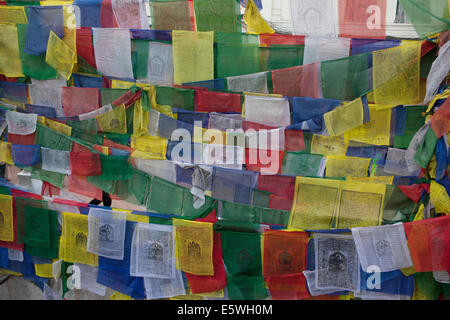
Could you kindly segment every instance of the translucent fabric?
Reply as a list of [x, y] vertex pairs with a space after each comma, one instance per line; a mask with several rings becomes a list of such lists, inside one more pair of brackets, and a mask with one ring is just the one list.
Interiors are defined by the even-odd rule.
[[156, 100], [157, 104], [162, 105], [167, 105], [173, 107], [180, 108], [193, 111], [195, 106], [195, 90], [177, 88], [165, 87], [156, 87]]
[[325, 164], [326, 158], [320, 155], [305, 153], [290, 152], [286, 152], [284, 155], [282, 171], [282, 175], [297, 175], [315, 177], [319, 177], [323, 176], [325, 168]]
[[415, 41], [398, 47], [377, 51], [373, 53], [373, 87], [374, 101], [376, 104], [388, 106], [405, 105], [412, 105], [420, 102], [420, 66], [421, 46], [419, 41]]
[[130, 29], [149, 29], [149, 23], [145, 9], [145, 5], [143, 1], [137, 0], [112, 0], [111, 5], [113, 12], [119, 28]]
[[50, 31], [52, 31], [60, 38], [64, 38], [64, 30], [63, 7], [28, 7], [28, 14], [29, 18], [25, 46], [25, 53], [35, 55], [39, 55], [46, 52]]
[[241, 113], [242, 109], [241, 104], [241, 95], [237, 94], [223, 93], [219, 92], [198, 91], [196, 94], [196, 101], [195, 112], [219, 112], [223, 113], [228, 112], [232, 112]]
[[291, 15], [291, 19], [293, 26], [293, 35], [312, 35], [319, 36], [336, 37], [338, 32], [337, 29], [337, 15], [336, 4], [334, 1], [330, 2], [325, 0], [316, 1], [314, 0], [300, 1], [290, 0]]
[[214, 79], [214, 32], [195, 32], [174, 30], [172, 34], [172, 39], [174, 63], [174, 84], [180, 84], [190, 82], [208, 80]]
[[369, 105], [370, 121], [365, 123], [357, 128], [351, 130], [344, 133], [344, 138], [347, 140], [355, 141], [375, 145], [390, 145], [391, 117], [391, 109], [385, 109], [377, 110], [376, 107]]
[[149, 192], [151, 184], [151, 177], [137, 170], [132, 169], [132, 177], [128, 180], [118, 180], [115, 189], [114, 194], [118, 196], [124, 201], [139, 205], [146, 205]]
[[[19, 42], [17, 32], [17, 27], [13, 25], [5, 25], [1, 24], [0, 27], [0, 33], [2, 34], [2, 38], [0, 40], [0, 45], [3, 49], [2, 57], [1, 55], [0, 60], [0, 73], [8, 77], [19, 77], [23, 76], [22, 70], [22, 66], [20, 58]], [[0, 7], [0, 20], [3, 13], [3, 11]]]
[[63, 78], [68, 80], [71, 76], [74, 65], [74, 62], [76, 62], [76, 53], [62, 40], [52, 31], [50, 31], [48, 42], [46, 58], [46, 63], [57, 71]]
[[100, 296], [105, 296], [107, 287], [104, 286], [96, 282], [98, 274], [98, 268], [83, 264], [75, 263], [74, 266], [80, 269], [78, 273], [80, 277], [79, 281], [80, 289], [86, 290]]
[[66, 262], [79, 263], [88, 264], [86, 265], [94, 266], [98, 265], [98, 256], [88, 252], [86, 249], [89, 233], [88, 216], [86, 215], [63, 212], [62, 215], [63, 219], [62, 228], [62, 232], [60, 244], [60, 258]]
[[150, 3], [150, 7], [152, 14], [152, 30], [194, 30], [194, 27], [191, 23], [191, 7], [189, 7], [193, 4], [183, 0], [181, 1], [153, 1]]
[[48, 149], [41, 147], [42, 165], [42, 169], [45, 170], [65, 174], [71, 174], [70, 165], [70, 152], [65, 151]]
[[364, 122], [364, 116], [363, 103], [361, 97], [351, 102], [338, 107], [331, 111], [324, 114], [324, 121], [327, 129], [330, 136], [339, 136], [347, 131], [351, 130], [362, 125]]
[[369, 273], [361, 272], [361, 292], [354, 295], [365, 300], [410, 300], [414, 292], [415, 276], [412, 275], [408, 276], [403, 275], [401, 271], [398, 270], [393, 272], [380, 273], [381, 283], [379, 289], [375, 288], [371, 289], [367, 288], [367, 283], [372, 282], [368, 278], [372, 275]]
[[213, 172], [212, 191], [212, 196], [218, 199], [247, 204], [251, 203], [254, 188], [255, 188], [257, 180], [257, 172], [252, 172], [240, 171], [215, 167]]
[[46, 259], [54, 259], [58, 257], [59, 242], [58, 219], [58, 212], [42, 208], [32, 207], [25, 207], [24, 239], [25, 248], [26, 252], [34, 256]]
[[223, 259], [227, 272], [227, 287], [229, 299], [236, 300], [252, 300], [263, 299], [267, 297], [267, 292], [264, 286], [264, 278], [262, 277], [261, 248], [260, 237], [259, 233], [225, 231], [221, 231], [221, 235], [223, 255]]
[[[84, 121], [94, 119], [98, 116], [102, 115], [108, 112], [109, 111], [113, 110], [113, 107], [109, 104], [101, 107], [92, 111], [78, 115], [78, 117], [80, 121]], [[76, 124], [72, 126], [79, 130], [80, 123], [78, 127]], [[81, 128], [83, 129], [79, 131], [88, 131], [91, 129], [90, 128], [83, 130], [85, 128]], [[97, 129], [98, 127], [98, 122], [96, 127]]]
[[185, 295], [186, 292], [181, 271], [177, 270], [176, 269], [174, 278], [158, 278], [144, 277], [144, 283], [146, 292], [146, 296], [148, 300], [156, 299], [171, 298], [180, 295]]
[[215, 129], [221, 131], [225, 131], [228, 129], [234, 130], [238, 129], [242, 129], [242, 118], [241, 114], [224, 114], [212, 112], [210, 113], [209, 114], [209, 119], [208, 126], [209, 124], [209, 129]]
[[194, 2], [194, 6], [196, 22], [196, 27], [197, 31], [233, 32], [238, 32], [238, 26], [239, 4], [233, 0], [216, 1], [212, 0], [200, 0]]
[[169, 86], [173, 85], [174, 81], [173, 75], [174, 77], [173, 54], [172, 45], [170, 44], [153, 41], [150, 41], [148, 45], [148, 51], [147, 72], [145, 80], [147, 82], [156, 85], [162, 85]]
[[[292, 107], [293, 119], [293, 123], [299, 123], [316, 117], [324, 114], [332, 110], [341, 104], [340, 100], [320, 99], [312, 99], [315, 97], [290, 97], [290, 103]], [[310, 84], [309, 80], [307, 84]]]
[[96, 116], [98, 131], [112, 133], [119, 133], [123, 134], [127, 133], [127, 122], [126, 111], [123, 105], [122, 106], [114, 107], [110, 110], [100, 115]]
[[400, 4], [404, 10], [408, 18], [421, 38], [425, 38], [434, 34], [448, 29], [449, 21], [448, 2], [444, 0], [431, 1], [419, 0], [400, 0]]
[[46, 86], [39, 84], [28, 84], [28, 90], [31, 104], [39, 106], [45, 106], [53, 108], [57, 117], [65, 117], [64, 111], [62, 108], [62, 90], [61, 86]]
[[[332, 156], [345, 155], [347, 150], [348, 145], [348, 141], [343, 140], [338, 137], [332, 137], [317, 135], [313, 135], [311, 146], [311, 153], [321, 154], [323, 155]], [[327, 170], [328, 168], [328, 162], [327, 164]]]
[[306, 65], [314, 63], [319, 63], [323, 61], [334, 60], [347, 57], [351, 54], [350, 53], [351, 39], [347, 38], [329, 38], [317, 37], [305, 36], [305, 49], [304, 53], [303, 64]]
[[291, 232], [273, 230], [264, 232], [263, 239], [264, 239], [263, 276], [268, 277], [297, 274], [302, 270], [306, 269], [306, 256], [309, 237], [308, 233], [295, 231]]
[[215, 77], [218, 78], [232, 77], [242, 75], [248, 75], [262, 71], [260, 61], [261, 50], [257, 44], [251, 43], [236, 43], [232, 42], [228, 43], [227, 42], [223, 43], [216, 36], [215, 51]]
[[15, 165], [21, 167], [30, 167], [35, 165], [41, 162], [41, 155], [40, 151], [41, 145], [20, 145], [12, 144], [11, 149], [12, 158]]
[[370, 159], [351, 157], [337, 155], [335, 156], [328, 156], [326, 164], [326, 177], [368, 177], [368, 170], [372, 159]]
[[101, 190], [90, 183], [87, 180], [85, 176], [76, 176], [72, 174], [72, 175], [69, 176], [68, 186], [68, 190], [75, 193], [79, 194], [95, 199], [101, 199], [102, 197], [102, 190]]
[[98, 71], [104, 75], [120, 78], [126, 78], [130, 79], [134, 78], [131, 57], [131, 43], [130, 34], [128, 29], [123, 29], [93, 28], [93, 40], [96, 64]]
[[124, 256], [125, 226], [126, 228], [126, 213], [124, 212], [107, 210], [95, 208], [90, 208], [89, 213], [89, 235], [86, 250], [91, 253], [104, 257], [117, 260], [122, 260]]
[[267, 81], [267, 72], [259, 72], [261, 73], [256, 73], [239, 76], [227, 77], [227, 90], [234, 92], [248, 92], [268, 94], [269, 92]]
[[27, 24], [28, 22], [27, 16], [25, 11], [25, 7], [21, 6], [4, 6], [0, 7], [0, 22], [3, 24]]
[[315, 296], [317, 296], [328, 295], [339, 291], [339, 289], [318, 289], [316, 285], [316, 272], [314, 271], [303, 271], [303, 273], [307, 281], [308, 289], [309, 294], [314, 297]]
[[0, 194], [0, 201], [1, 207], [0, 214], [0, 241], [14, 242], [14, 228], [13, 219], [14, 221], [13, 214], [14, 216], [13, 209], [13, 199], [11, 196]]
[[245, 120], [263, 124], [271, 126], [280, 127], [287, 126], [291, 123], [289, 107], [289, 102], [286, 98], [267, 97], [261, 96], [245, 95]]
[[78, 115], [87, 113], [95, 110], [100, 107], [100, 94], [99, 89], [95, 88], [64, 87], [62, 90], [62, 102], [64, 110], [65, 116], [68, 117], [78, 116]]
[[420, 170], [420, 166], [413, 161], [409, 167], [405, 158], [406, 154], [406, 150], [393, 148], [389, 148], [388, 151], [384, 168], [384, 172], [399, 176], [417, 176]]
[[311, 64], [272, 71], [273, 93], [291, 97], [305, 97], [318, 98], [318, 87], [319, 83], [318, 78], [318, 64]]
[[316, 287], [319, 289], [324, 289], [347, 290], [356, 292], [360, 292], [360, 266], [356, 247], [353, 239], [351, 235], [339, 235], [315, 233], [314, 236], [315, 260], [315, 273]]
[[449, 270], [449, 247], [450, 243], [449, 234], [450, 219], [448, 215], [436, 218], [428, 219], [406, 223], [404, 225], [407, 240], [414, 268], [418, 272], [423, 272]]
[[37, 114], [28, 114], [11, 111], [6, 111], [5, 119], [8, 125], [8, 133], [23, 135], [28, 135], [34, 133], [36, 130]]
[[77, 28], [76, 35], [76, 50], [77, 54], [87, 62], [90, 66], [95, 68], [96, 66], [95, 62], [94, 49], [92, 42], [92, 33], [91, 28], [83, 27]]
[[[423, 168], [427, 168], [428, 164], [429, 164], [435, 152], [438, 140], [432, 128], [428, 128], [424, 137], [420, 144], [417, 148], [417, 151], [414, 157], [414, 161], [418, 164]], [[408, 157], [413, 154], [410, 151], [410, 147], [408, 147], [406, 158], [409, 167], [409, 162], [410, 158]], [[411, 151], [415, 149], [413, 147]]]
[[176, 274], [174, 254], [175, 245], [172, 226], [168, 226], [152, 224], [138, 223], [135, 229], [131, 249], [130, 272], [131, 276], [155, 278], [175, 278]]
[[385, 191], [385, 185], [379, 184], [362, 183], [354, 182], [347, 182], [342, 184], [338, 206], [338, 212], [336, 228], [340, 229], [342, 228], [363, 227], [376, 226], [381, 224], [382, 219]]
[[[26, 44], [27, 29], [29, 28], [29, 25], [23, 24], [19, 24], [17, 27], [18, 34], [20, 55], [22, 63], [22, 70], [23, 74], [32, 78], [40, 80], [55, 79], [58, 77], [57, 71], [45, 63], [45, 55], [43, 54], [40, 55], [28, 54], [24, 51]], [[47, 42], [44, 43], [47, 45]]]
[[214, 270], [212, 257], [213, 245], [213, 224], [206, 222], [198, 222], [176, 219], [173, 220], [173, 225], [175, 229], [175, 247], [176, 265], [177, 269], [197, 275], [214, 275]]
[[351, 2], [340, 0], [338, 3], [339, 22], [340, 36], [352, 38], [378, 38], [383, 39], [386, 35], [386, 29], [385, 31], [387, 2], [386, 0], [362, 0]]
[[439, 50], [439, 54], [437, 58], [433, 63], [429, 72], [427, 79], [426, 91], [426, 95], [424, 99], [424, 103], [429, 103], [437, 93], [440, 85], [450, 70], [450, 68], [447, 63], [450, 59], [450, 42], [446, 42]]
[[360, 54], [362, 55], [352, 56], [335, 60], [325, 61], [321, 63], [321, 80], [323, 97], [329, 99], [334, 99], [350, 101], [362, 96], [371, 90], [371, 80], [372, 76], [371, 69], [369, 69], [371, 54]]
[[152, 188], [149, 196], [149, 200], [147, 204], [147, 210], [151, 211], [155, 211], [160, 213], [182, 215], [183, 202], [184, 198], [184, 194], [185, 190], [181, 187], [161, 179], [157, 177], [153, 177], [152, 182]]
[[72, 175], [87, 176], [99, 175], [102, 173], [101, 166], [100, 155], [95, 153], [88, 153], [70, 152], [70, 166]]
[[175, 165], [173, 162], [166, 160], [154, 160], [148, 159], [134, 158], [134, 164], [136, 168], [151, 175], [153, 175], [170, 182], [175, 183], [176, 181]]
[[410, 255], [402, 222], [392, 225], [388, 225], [376, 227], [358, 228], [352, 228], [352, 233], [358, 253], [361, 264], [362, 270], [368, 270], [369, 266], [376, 265], [379, 267], [381, 272], [387, 272], [412, 266], [412, 261]]
[[128, 162], [128, 156], [117, 156], [100, 154], [101, 166], [101, 170], [102, 174], [98, 177], [102, 180], [127, 180], [131, 177], [132, 173], [132, 168]]
[[337, 206], [339, 199], [340, 181], [323, 179], [317, 179], [297, 177], [295, 189], [294, 200], [292, 207], [291, 214], [288, 226], [289, 229], [330, 229], [333, 218], [337, 212]]

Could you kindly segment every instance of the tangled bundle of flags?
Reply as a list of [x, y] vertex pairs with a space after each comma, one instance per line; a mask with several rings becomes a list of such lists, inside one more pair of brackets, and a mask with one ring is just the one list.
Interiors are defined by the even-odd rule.
[[111, 299], [290, 299], [448, 299], [450, 294], [450, 179], [448, 175], [449, 154], [450, 104], [447, 77], [450, 68], [449, 1], [399, 0], [421, 40], [386, 39], [385, 25], [388, 1], [291, 1], [294, 35], [277, 34], [261, 15], [261, 1], [214, 0], [158, 1], [125, 0], [7, 1], [0, 8], [0, 145], [0, 271], [32, 280], [41, 288], [45, 299], [61, 299], [71, 289], [83, 289], [104, 297], [111, 288]]

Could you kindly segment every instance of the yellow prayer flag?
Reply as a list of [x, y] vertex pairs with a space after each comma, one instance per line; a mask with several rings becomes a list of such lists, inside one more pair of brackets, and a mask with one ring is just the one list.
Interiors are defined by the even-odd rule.
[[52, 31], [50, 31], [47, 48], [46, 57], [45, 59], [46, 63], [56, 70], [57, 70], [59, 74], [67, 80], [71, 76], [74, 65], [76, 54], [74, 50], [73, 50]]
[[248, 0], [243, 17], [244, 21], [247, 25], [247, 34], [271, 34], [275, 33], [275, 30], [269, 26], [269, 25], [263, 18], [259, 10], [255, 4], [253, 0]]
[[174, 80], [175, 84], [180, 84], [190, 82], [209, 80], [214, 79], [214, 32], [197, 32], [178, 30], [173, 30], [172, 33], [173, 57], [174, 63]]
[[137, 149], [132, 153], [132, 157], [140, 158], [145, 159], [158, 159], [165, 160], [166, 158], [167, 140], [156, 136], [145, 135], [137, 137], [132, 135], [131, 142], [131, 148]]
[[[27, 15], [26, 17], [25, 7], [21, 6], [0, 6], [0, 24], [28, 24]], [[3, 37], [3, 35], [5, 34], [1, 33]]]
[[47, 278], [53, 278], [52, 267], [53, 269], [53, 264], [34, 264], [35, 268], [35, 274], [40, 277]]
[[10, 165], [14, 165], [11, 152], [11, 143], [0, 141], [0, 162], [3, 162]]
[[381, 184], [361, 183], [346, 181], [341, 184], [341, 192], [339, 202], [336, 228], [340, 229], [343, 228], [362, 227], [377, 226], [381, 224], [386, 186]]
[[368, 177], [368, 170], [371, 160], [372, 159], [354, 157], [338, 156], [328, 156], [326, 164], [326, 177]]
[[340, 155], [345, 156], [348, 145], [348, 141], [343, 140], [339, 137], [332, 137], [317, 135], [313, 135], [311, 146], [311, 153], [331, 156], [332, 155]]
[[327, 229], [331, 228], [332, 221], [335, 215], [339, 201], [339, 196], [341, 181], [326, 179], [318, 179], [301, 177], [297, 177], [296, 181], [293, 204], [288, 225], [288, 229]]
[[[22, 66], [20, 56], [19, 45], [18, 41], [17, 28], [15, 25], [6, 25], [0, 24], [0, 46], [1, 50], [0, 59], [0, 73], [8, 77], [20, 77], [24, 76], [22, 72]], [[2, 11], [0, 11], [0, 19], [1, 17]], [[0, 6], [1, 9], [4, 6]]]
[[364, 116], [363, 104], [361, 98], [359, 98], [351, 102], [338, 107], [331, 111], [324, 114], [324, 120], [325, 124], [330, 136], [339, 136], [347, 131], [351, 130], [363, 124]]
[[62, 213], [63, 220], [62, 233], [60, 243], [60, 257], [67, 262], [86, 264], [92, 266], [98, 266], [98, 256], [89, 252], [86, 250], [89, 231], [88, 222], [88, 216], [86, 215], [67, 212]]
[[10, 242], [14, 241], [14, 236], [13, 215], [13, 201], [11, 196], [7, 195], [0, 194], [0, 241], [5, 241]]
[[373, 105], [369, 105], [370, 121], [344, 133], [345, 140], [349, 140], [375, 145], [390, 145], [390, 135], [391, 113], [391, 109], [385, 109], [379, 110]]
[[124, 106], [114, 107], [109, 111], [95, 117], [97, 121], [99, 131], [111, 133], [118, 133], [125, 134], [127, 131], [127, 127], [126, 112]]
[[373, 52], [373, 84], [374, 100], [375, 104], [391, 106], [404, 105], [412, 105], [420, 102], [420, 68], [421, 46], [421, 41], [412, 41], [409, 43], [396, 47]]
[[49, 128], [62, 134], [67, 136], [71, 136], [72, 129], [73, 128], [69, 126], [59, 122], [47, 118], [46, 117], [44, 126], [45, 125]]
[[175, 241], [176, 263], [177, 269], [197, 275], [214, 275], [214, 269], [212, 260], [213, 240], [213, 223], [191, 221], [178, 219], [173, 219], [173, 226], [175, 229]]
[[441, 213], [445, 213], [446, 215], [450, 214], [450, 199], [444, 186], [434, 181], [431, 181], [430, 190], [430, 200], [433, 205], [434, 205], [436, 212]]

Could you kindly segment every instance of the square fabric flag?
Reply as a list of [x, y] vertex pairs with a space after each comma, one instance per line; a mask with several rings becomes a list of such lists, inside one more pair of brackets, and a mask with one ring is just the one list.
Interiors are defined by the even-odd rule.
[[134, 78], [131, 58], [131, 36], [128, 29], [97, 28], [93, 28], [93, 40], [96, 65], [99, 72], [106, 76], [121, 78], [132, 79]]
[[173, 219], [173, 225], [175, 228], [175, 238], [177, 269], [197, 275], [214, 275], [214, 270], [212, 258], [213, 242], [213, 223], [188, 221], [177, 219]]
[[352, 235], [315, 234], [314, 233], [315, 255], [315, 265], [316, 287], [319, 289], [329, 289], [344, 290], [360, 292], [360, 265], [356, 248]]
[[412, 262], [406, 240], [405, 232], [402, 223], [398, 223], [393, 225], [387, 225], [375, 227], [357, 228], [352, 228], [352, 233], [356, 246], [363, 271], [367, 272], [369, 266], [374, 265], [378, 266], [381, 272], [387, 272], [412, 266]]
[[122, 260], [124, 256], [124, 246], [125, 238], [126, 218], [127, 216], [125, 212], [116, 211], [94, 208], [90, 208], [89, 213], [89, 235], [87, 243], [87, 251], [98, 255], [104, 257], [117, 260]]
[[308, 241], [309, 238], [308, 233], [294, 231], [290, 232], [284, 231], [265, 231], [264, 237], [263, 277], [270, 277], [297, 274], [306, 269], [306, 257]]
[[176, 276], [175, 271], [175, 253], [174, 255], [175, 246], [173, 232], [173, 227], [169, 226], [153, 224], [138, 223], [133, 236], [133, 240], [131, 248], [131, 252], [130, 275], [138, 277], [163, 278], [173, 278]]

